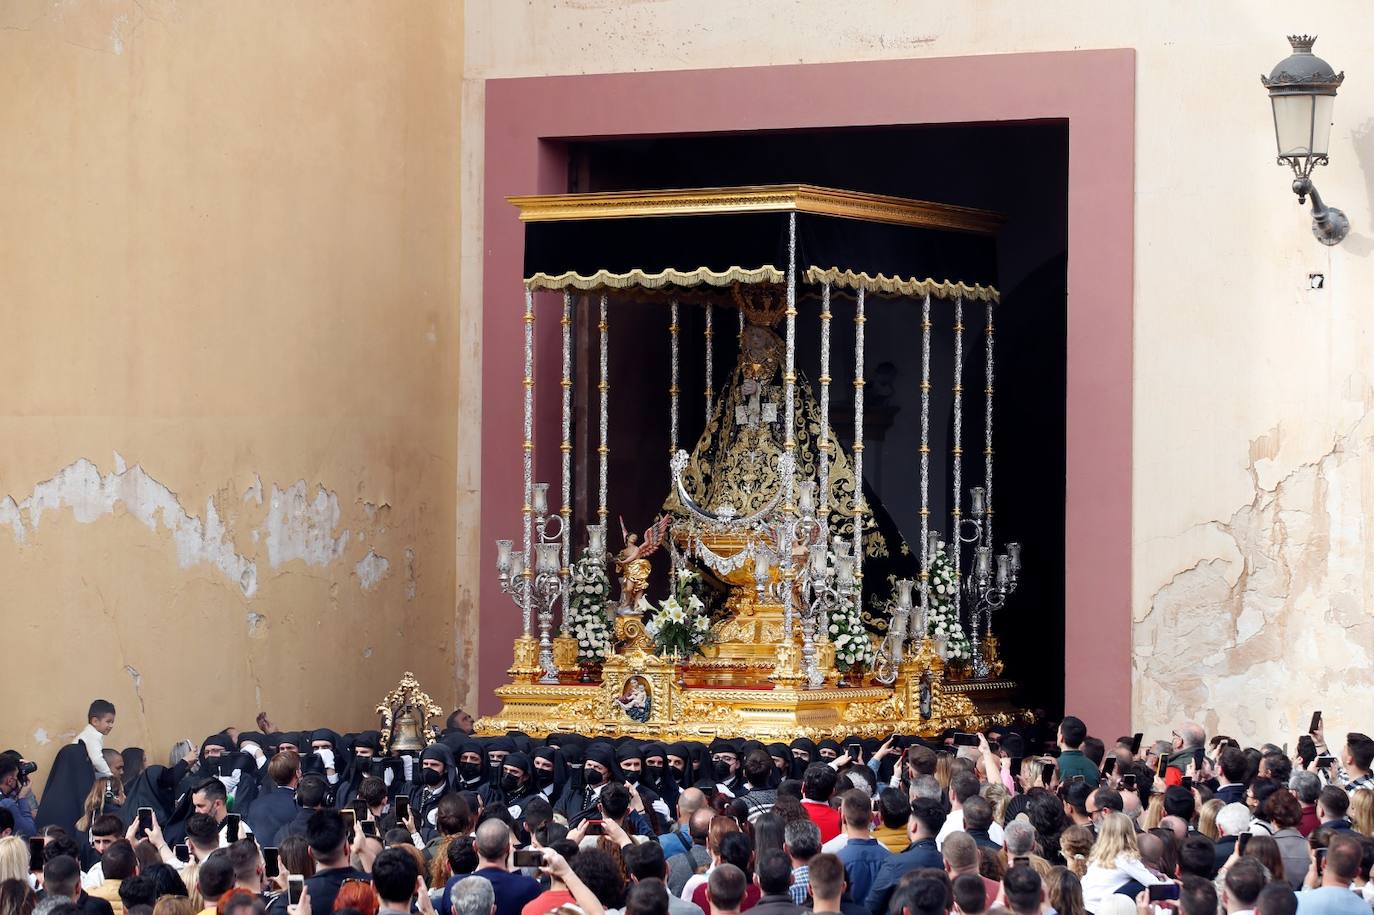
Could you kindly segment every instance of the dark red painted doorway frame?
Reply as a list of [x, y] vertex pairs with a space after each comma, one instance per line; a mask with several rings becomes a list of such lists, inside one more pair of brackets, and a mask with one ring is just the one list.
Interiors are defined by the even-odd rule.
[[[1054, 119], [1069, 121], [1067, 447], [1065, 609], [1065, 710], [1083, 718], [1094, 733], [1128, 733], [1131, 716], [1131, 489], [1135, 54], [1129, 49], [708, 70], [491, 80], [486, 82], [483, 254], [480, 645], [478, 679], [481, 711], [494, 711], [492, 689], [504, 682], [520, 618], [492, 572], [495, 537], [517, 535], [521, 492], [522, 230], [508, 195], [563, 192], [567, 186], [567, 156], [561, 140], [675, 134]], [[536, 407], [536, 477], [558, 479], [557, 320], [549, 307], [538, 307], [538, 392], [546, 392]]]

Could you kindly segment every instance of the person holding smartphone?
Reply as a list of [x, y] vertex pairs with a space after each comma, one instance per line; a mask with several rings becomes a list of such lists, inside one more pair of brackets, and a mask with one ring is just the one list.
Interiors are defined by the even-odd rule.
[[478, 868], [470, 875], [457, 874], [446, 884], [439, 910], [452, 912], [452, 894], [457, 884], [468, 877], [483, 877], [491, 884], [495, 898], [495, 915], [519, 915], [524, 906], [540, 894], [541, 888], [538, 881], [517, 871], [512, 871], [510, 864], [512, 843], [512, 833], [505, 823], [497, 819], [488, 819], [478, 827], [474, 840], [474, 848], [478, 857]]

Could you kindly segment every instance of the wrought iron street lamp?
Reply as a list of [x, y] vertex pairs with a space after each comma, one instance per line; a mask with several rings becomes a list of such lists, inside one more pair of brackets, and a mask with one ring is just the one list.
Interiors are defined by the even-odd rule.
[[1295, 175], [1292, 188], [1302, 204], [1310, 194], [1312, 201], [1313, 233], [1321, 243], [1330, 246], [1340, 243], [1349, 232], [1349, 221], [1341, 210], [1326, 205], [1312, 183], [1311, 174], [1315, 166], [1328, 164], [1329, 141], [1335, 97], [1345, 73], [1338, 73], [1326, 62], [1312, 53], [1315, 36], [1297, 35], [1288, 37], [1294, 53], [1274, 67], [1269, 76], [1260, 78], [1271, 99], [1279, 164], [1289, 164]]

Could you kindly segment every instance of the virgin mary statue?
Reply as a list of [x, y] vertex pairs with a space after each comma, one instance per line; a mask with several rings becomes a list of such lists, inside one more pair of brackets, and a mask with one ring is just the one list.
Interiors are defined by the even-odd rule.
[[[766, 508], [782, 485], [777, 465], [784, 450], [784, 394], [781, 372], [786, 345], [775, 329], [783, 314], [782, 293], [764, 287], [736, 288], [733, 293], [745, 316], [739, 359], [681, 476], [683, 487], [692, 500], [717, 515], [743, 518]], [[897, 579], [917, 577], [918, 562], [874, 492], [855, 478], [853, 462], [829, 428], [823, 439], [820, 406], [805, 374], [798, 370], [794, 392], [794, 435], [797, 480], [817, 482], [817, 502], [826, 506], [830, 534], [852, 543], [855, 519], [853, 513], [855, 491], [863, 485], [863, 610], [866, 626], [881, 635], [887, 629], [890, 599]], [[689, 515], [674, 489], [665, 504], [665, 510], [681, 518]], [[819, 489], [821, 451], [829, 453], [827, 492], [823, 501]]]

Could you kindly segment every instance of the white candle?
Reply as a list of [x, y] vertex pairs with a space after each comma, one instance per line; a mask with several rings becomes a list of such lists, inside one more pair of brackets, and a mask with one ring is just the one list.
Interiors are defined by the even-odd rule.
[[545, 517], [548, 513], [548, 492], [550, 483], [541, 482], [533, 485], [532, 507], [534, 514], [538, 517]]
[[916, 584], [914, 580], [908, 579], [903, 579], [896, 582], [897, 590], [896, 594], [898, 609], [905, 611], [911, 610], [913, 605], [913, 589]]
[[815, 516], [815, 499], [816, 483], [812, 481], [798, 482], [798, 507], [802, 517], [809, 519]]

